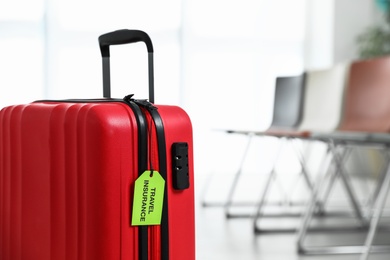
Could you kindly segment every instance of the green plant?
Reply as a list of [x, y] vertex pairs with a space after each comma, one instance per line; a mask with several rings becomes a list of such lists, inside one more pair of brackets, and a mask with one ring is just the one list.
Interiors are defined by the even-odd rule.
[[364, 32], [357, 37], [358, 50], [360, 58], [368, 58], [382, 56], [390, 54], [390, 10], [389, 6], [390, 4], [390, 0], [376, 0], [376, 3], [383, 12], [384, 20], [381, 24], [367, 28]]

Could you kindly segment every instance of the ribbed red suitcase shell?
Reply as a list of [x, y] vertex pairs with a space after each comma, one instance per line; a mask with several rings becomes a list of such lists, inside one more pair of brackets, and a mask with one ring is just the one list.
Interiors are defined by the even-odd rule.
[[[89, 103], [39, 102], [26, 105], [13, 106], [2, 109], [0, 115], [0, 259], [5, 260], [92, 260], [138, 260], [138, 228], [130, 225], [131, 219], [132, 191], [134, 182], [138, 175], [138, 144], [136, 119], [130, 107], [121, 102], [99, 103]], [[172, 106], [157, 106], [164, 124], [167, 154], [167, 180], [169, 232], [169, 260], [195, 260], [194, 194], [192, 135], [191, 123], [187, 115], [182, 109]], [[190, 188], [178, 192], [172, 188], [170, 148], [174, 142], [187, 142], [189, 146]], [[159, 226], [149, 227], [149, 260], [160, 259]]]

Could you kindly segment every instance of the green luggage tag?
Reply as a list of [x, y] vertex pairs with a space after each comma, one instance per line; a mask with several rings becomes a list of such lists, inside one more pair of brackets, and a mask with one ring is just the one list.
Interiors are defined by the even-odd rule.
[[151, 171], [147, 170], [140, 176], [139, 176], [135, 182], [133, 202], [132, 219], [132, 226], [161, 225], [161, 220], [163, 204], [165, 181], [158, 171]]

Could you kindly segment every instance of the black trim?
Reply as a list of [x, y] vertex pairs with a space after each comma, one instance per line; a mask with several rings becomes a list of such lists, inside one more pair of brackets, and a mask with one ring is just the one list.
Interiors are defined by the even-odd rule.
[[[147, 125], [146, 118], [143, 112], [138, 105], [131, 101], [127, 101], [126, 104], [128, 104], [135, 114], [138, 127], [138, 165], [139, 177], [147, 168], [147, 149], [148, 145], [147, 140], [148, 137], [147, 132]], [[148, 260], [148, 226], [139, 226], [138, 228], [139, 232], [138, 237], [139, 235], [139, 260]]]
[[166, 145], [164, 127], [163, 122], [160, 115], [156, 109], [152, 110], [149, 110], [153, 120], [156, 128], [158, 148], [159, 160], [159, 171], [161, 175], [166, 181], [166, 187], [164, 191], [164, 198], [162, 215], [161, 226], [161, 260], [169, 260], [169, 232], [168, 209], [168, 195], [167, 188], [168, 190], [167, 173], [167, 160]]
[[98, 39], [102, 57], [106, 57], [110, 55], [109, 50], [109, 46], [112, 45], [128, 44], [138, 42], [143, 42], [146, 44], [148, 52], [153, 52], [153, 47], [152, 42], [148, 34], [143, 31], [137, 30], [121, 29], [123, 30], [118, 30], [101, 35]]
[[190, 187], [189, 177], [188, 156], [188, 143], [184, 142], [178, 142], [172, 144], [171, 148], [172, 168], [172, 180], [173, 188], [177, 190], [184, 190]]
[[103, 57], [102, 60], [102, 68], [103, 86], [103, 97], [110, 98], [111, 96], [111, 89], [110, 85], [111, 79], [110, 74], [110, 58], [108, 57]]
[[120, 102], [129, 105], [129, 103], [124, 101], [123, 99], [111, 98], [99, 98], [95, 99], [73, 99], [55, 100], [38, 100], [33, 102], [33, 103], [42, 102], [48, 102], [65, 103], [105, 103]]
[[163, 177], [165, 181], [165, 185], [163, 205], [161, 224], [160, 226], [161, 230], [161, 260], [169, 260], [169, 230], [168, 207], [168, 197], [167, 160], [166, 145], [164, 127], [163, 122], [157, 108], [150, 102], [146, 100], [142, 100], [132, 99], [133, 95], [125, 96], [125, 100], [129, 100], [134, 102], [138, 105], [146, 109], [150, 114], [154, 123], [156, 129], [158, 150], [159, 164], [159, 174]]

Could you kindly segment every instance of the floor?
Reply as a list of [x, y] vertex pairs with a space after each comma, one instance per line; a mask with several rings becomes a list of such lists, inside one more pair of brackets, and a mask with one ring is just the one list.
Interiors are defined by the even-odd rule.
[[[284, 233], [266, 233], [255, 235], [253, 231], [253, 221], [249, 218], [238, 218], [226, 219], [223, 207], [205, 207], [201, 205], [203, 198], [199, 197], [205, 184], [204, 180], [200, 180], [197, 184], [196, 214], [197, 250], [197, 259], [202, 260], [216, 260], [220, 259], [227, 260], [315, 260], [346, 260], [359, 259], [359, 254], [339, 255], [319, 255], [311, 256], [298, 254], [296, 246], [296, 235], [294, 232]], [[326, 245], [333, 243], [351, 244], [358, 244], [364, 242], [364, 233], [351, 233], [347, 234], [339, 233], [316, 233], [308, 236], [307, 242], [311, 244]], [[277, 227], [283, 225], [292, 226], [297, 225], [296, 218], [287, 220], [271, 218], [268, 223], [261, 223], [267, 227], [273, 225]], [[390, 259], [390, 253], [384, 254], [375, 253], [370, 256], [370, 260], [379, 260]], [[390, 245], [390, 231], [378, 235], [380, 242], [384, 242]], [[244, 208], [236, 207], [237, 212], [245, 212]], [[342, 221], [350, 222], [348, 219]], [[339, 224], [344, 225], [341, 221]]]
[[[296, 247], [296, 233], [272, 233], [255, 235], [252, 228], [253, 224], [251, 220], [242, 218], [238, 219], [226, 219], [222, 208], [207, 208], [199, 207], [197, 211], [197, 259], [208, 260], [222, 259], [227, 260], [259, 260], [324, 260], [328, 259], [337, 260], [346, 260], [359, 259], [359, 255], [355, 254], [343, 255], [334, 255], [326, 256], [322, 255], [310, 256], [298, 255]], [[351, 243], [363, 241], [364, 237], [359, 234], [353, 233], [348, 235], [336, 234], [326, 234], [312, 235], [308, 240], [319, 242], [320, 244], [339, 243]], [[370, 259], [374, 260], [385, 259], [390, 259], [390, 253], [386, 254], [372, 254]]]
[[[214, 151], [211, 159], [200, 152], [197, 157], [200, 162], [196, 171], [196, 227], [197, 259], [202, 260], [344, 260], [359, 260], [360, 254], [339, 255], [302, 255], [297, 253], [297, 236], [295, 232], [264, 233], [255, 235], [253, 231], [253, 221], [249, 218], [242, 218], [226, 219], [223, 207], [203, 207], [202, 202], [217, 203], [221, 204], [226, 201], [232, 183], [236, 183], [234, 177], [240, 164], [241, 158], [236, 154], [244, 154], [246, 139], [237, 137], [237, 140], [231, 137], [219, 140], [217, 135], [212, 139], [213, 143], [219, 142], [217, 147], [225, 149], [226, 142], [234, 151]], [[276, 140], [256, 139], [252, 143], [246, 157], [234, 198], [236, 202], [254, 203], [259, 200], [259, 195], [265, 186], [266, 179], [275, 162], [276, 146]], [[276, 170], [282, 177], [273, 181], [268, 202], [304, 201], [311, 196], [308, 191], [306, 183], [300, 174], [301, 170], [300, 165], [297, 161], [295, 151], [286, 149], [279, 156], [279, 162], [276, 166]], [[377, 177], [373, 176], [367, 177], [366, 172], [379, 172], [377, 166], [380, 162], [371, 150], [367, 157], [375, 160], [362, 160], [358, 152], [347, 165], [346, 171], [351, 173], [351, 183], [359, 200], [364, 203], [375, 188]], [[309, 234], [305, 242], [312, 246], [327, 245], [360, 245], [364, 243], [366, 232], [345, 233], [339, 232], [328, 233], [318, 232]], [[351, 208], [341, 181], [337, 180], [328, 199], [328, 205], [343, 211]], [[298, 227], [301, 218], [284, 219], [276, 218], [269, 218], [259, 223], [263, 228], [276, 227]], [[323, 158], [318, 155], [321, 148], [324, 153], [326, 147], [322, 145], [318, 147], [313, 147], [308, 152], [309, 158], [307, 166], [310, 174], [318, 172]], [[375, 244], [390, 245], [390, 229], [378, 234]], [[352, 218], [333, 218], [331, 223], [341, 226], [345, 226], [353, 224]], [[370, 260], [390, 260], [390, 253], [382, 254], [376, 253], [370, 255]], [[253, 212], [253, 208], [247, 207], [235, 207], [233, 213]], [[390, 217], [384, 219], [386, 224], [390, 227]], [[390, 209], [390, 199], [387, 199], [387, 209]], [[311, 178], [316, 179], [316, 175], [312, 174]], [[316, 223], [322, 225], [327, 223]]]

